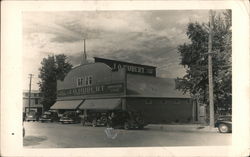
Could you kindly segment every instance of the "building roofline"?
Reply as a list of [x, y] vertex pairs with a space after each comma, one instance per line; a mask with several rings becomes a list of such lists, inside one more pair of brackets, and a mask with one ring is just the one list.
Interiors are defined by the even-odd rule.
[[104, 63], [98, 62], [94, 62], [92, 63], [87, 63], [78, 65], [72, 68], [71, 70], [74, 70], [83, 66], [94, 64], [103, 64], [107, 66], [110, 70], [112, 70], [109, 66]]
[[[93, 57], [95, 60], [95, 58], [99, 59], [103, 59], [113, 61], [119, 62], [126, 63], [134, 65], [147, 66], [147, 67], [158, 68], [155, 66], [149, 65], [141, 64], [130, 62], [119, 60], [109, 59], [97, 57]], [[95, 63], [99, 63], [101, 62], [97, 62]]]

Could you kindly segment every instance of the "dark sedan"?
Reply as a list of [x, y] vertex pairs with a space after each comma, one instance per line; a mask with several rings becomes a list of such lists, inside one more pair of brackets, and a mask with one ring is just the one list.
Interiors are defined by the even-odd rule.
[[81, 115], [80, 118], [81, 116], [81, 124], [84, 126], [90, 124], [94, 127], [99, 126], [106, 126], [107, 124], [107, 120], [108, 116], [107, 113], [103, 112], [105, 113], [99, 112], [91, 112], [85, 115]]
[[232, 117], [230, 116], [221, 116], [216, 120], [215, 125], [215, 127], [217, 127], [220, 133], [231, 133], [232, 131]]
[[30, 121], [38, 121], [39, 117], [37, 113], [38, 112], [30, 111], [32, 112], [28, 112], [26, 115], [25, 120], [29, 122]]
[[58, 114], [56, 112], [52, 112], [48, 111], [46, 113], [45, 111], [39, 119], [39, 121], [43, 122], [50, 121], [48, 122], [58, 121], [59, 119]]
[[59, 121], [62, 123], [79, 123], [81, 120], [81, 118], [80, 118], [78, 113], [73, 111], [67, 111], [69, 112], [65, 112], [62, 116]]
[[144, 121], [144, 120], [141, 114], [137, 112], [119, 111], [118, 111], [111, 113], [111, 115], [109, 117], [107, 126], [108, 125], [109, 127], [118, 128], [123, 128], [127, 130], [128, 129], [141, 129], [148, 124]]

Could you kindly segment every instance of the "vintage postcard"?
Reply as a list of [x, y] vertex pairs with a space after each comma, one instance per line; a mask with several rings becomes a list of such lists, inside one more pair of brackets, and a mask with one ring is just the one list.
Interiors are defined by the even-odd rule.
[[9, 1], [2, 2], [2, 20], [1, 87], [1, 147], [3, 156], [245, 156], [249, 155], [249, 121], [249, 1], [224, 1], [215, 1], [103, 1], [31, 1], [27, 2]]

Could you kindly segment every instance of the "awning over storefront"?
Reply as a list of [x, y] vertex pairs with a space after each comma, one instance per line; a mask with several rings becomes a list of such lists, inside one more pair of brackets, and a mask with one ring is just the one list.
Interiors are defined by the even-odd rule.
[[93, 109], [102, 110], [106, 110], [121, 109], [121, 99], [117, 99], [119, 98], [115, 99], [93, 99], [85, 100], [81, 106], [80, 105], [79, 109]]
[[49, 109], [75, 109], [80, 105], [82, 104], [83, 100], [68, 100], [66, 101], [58, 101]]

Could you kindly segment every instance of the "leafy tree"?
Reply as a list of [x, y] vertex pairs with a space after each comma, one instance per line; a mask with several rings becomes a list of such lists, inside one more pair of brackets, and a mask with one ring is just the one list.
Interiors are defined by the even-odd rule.
[[[189, 23], [187, 29], [186, 33], [191, 42], [182, 44], [184, 45], [179, 45], [178, 50], [178, 54], [180, 52], [181, 60], [180, 64], [184, 66], [186, 70], [186, 75], [182, 78], [177, 78], [177, 89], [182, 90], [185, 94], [185, 92], [189, 92], [199, 103], [208, 104], [209, 93], [208, 86], [208, 38], [209, 34], [208, 29], [209, 23], [201, 23], [196, 22], [192, 23]], [[221, 14], [216, 14], [214, 20], [212, 48], [213, 54], [212, 56], [213, 64], [214, 97], [215, 111], [217, 111], [222, 108], [228, 112], [231, 112], [232, 86], [232, 64], [231, 55], [232, 51], [231, 44], [231, 11], [227, 10]]]
[[72, 66], [68, 61], [67, 63], [67, 57], [63, 54], [58, 54], [60, 55], [52, 56], [48, 56], [47, 58], [43, 58], [42, 62], [41, 63], [42, 66], [39, 69], [40, 72], [39, 77], [42, 80], [38, 83], [41, 92], [43, 96], [41, 104], [42, 103], [45, 111], [47, 110], [55, 103], [57, 95], [57, 80], [61, 80], [62, 81], [68, 72], [71, 70]]

